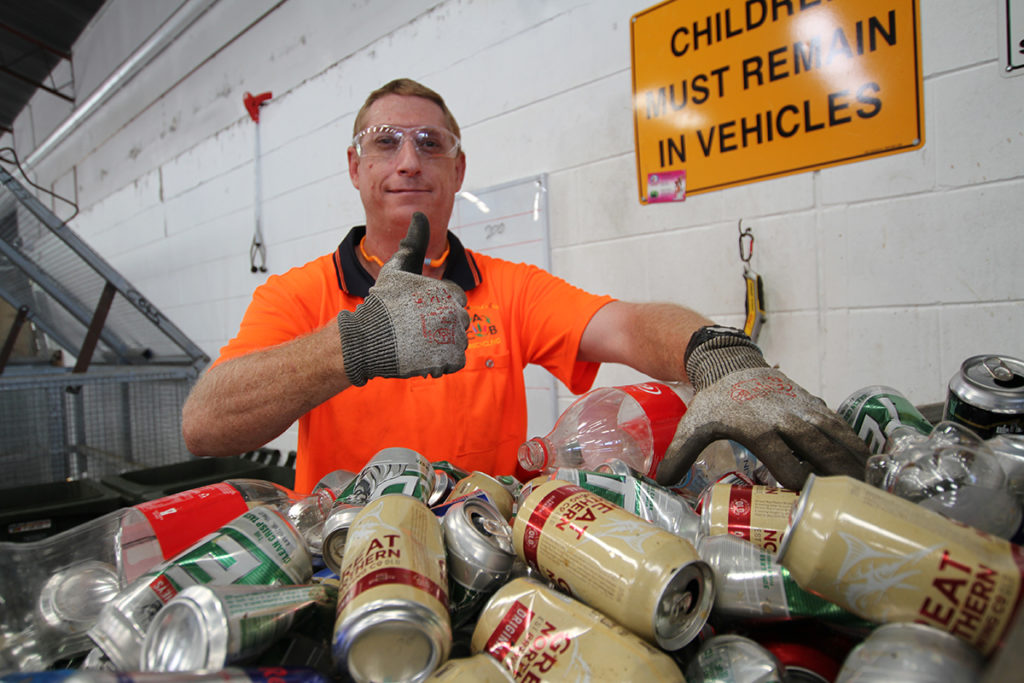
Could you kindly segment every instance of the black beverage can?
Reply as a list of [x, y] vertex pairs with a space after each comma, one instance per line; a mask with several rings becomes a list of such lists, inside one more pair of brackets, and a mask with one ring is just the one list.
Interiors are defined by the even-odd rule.
[[943, 415], [943, 420], [950, 420], [969, 427], [984, 439], [1003, 433], [1014, 434], [1024, 433], [1024, 361], [1007, 356], [997, 355], [978, 355], [966, 359], [957, 373], [950, 379]]

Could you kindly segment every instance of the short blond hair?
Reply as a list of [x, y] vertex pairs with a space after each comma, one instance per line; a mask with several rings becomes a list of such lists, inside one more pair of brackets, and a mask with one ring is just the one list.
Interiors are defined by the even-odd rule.
[[358, 134], [365, 126], [365, 121], [368, 110], [374, 102], [387, 95], [413, 96], [423, 98], [431, 101], [438, 105], [442, 111], [447, 128], [458, 137], [461, 138], [460, 128], [455, 118], [446, 105], [443, 98], [435, 91], [411, 79], [405, 78], [399, 78], [392, 81], [371, 92], [357, 114], [353, 128], [353, 135]]

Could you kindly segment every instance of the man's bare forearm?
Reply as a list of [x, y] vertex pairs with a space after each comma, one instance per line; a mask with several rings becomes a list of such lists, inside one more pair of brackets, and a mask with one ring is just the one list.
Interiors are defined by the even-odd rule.
[[228, 456], [254, 450], [284, 432], [294, 421], [314, 407], [350, 386], [346, 374], [336, 325], [329, 323], [318, 331], [277, 346], [255, 352], [224, 362], [203, 375], [194, 387], [183, 408], [182, 427], [186, 445], [192, 454], [208, 456]]
[[687, 381], [683, 360], [686, 347], [691, 335], [705, 325], [713, 324], [711, 320], [689, 308], [669, 303], [633, 303], [618, 301], [607, 304], [594, 315], [581, 340], [581, 355], [585, 360], [623, 363], [653, 378], [669, 381]]

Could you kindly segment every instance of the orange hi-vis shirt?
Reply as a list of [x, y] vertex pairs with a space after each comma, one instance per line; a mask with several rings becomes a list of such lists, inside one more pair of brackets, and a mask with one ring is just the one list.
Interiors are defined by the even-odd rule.
[[[480, 471], [495, 475], [514, 473], [518, 447], [527, 437], [527, 407], [523, 369], [529, 362], [545, 367], [576, 395], [590, 389], [600, 364], [578, 360], [580, 338], [593, 315], [613, 298], [587, 293], [535, 266], [510, 262], [465, 250], [455, 235], [449, 233], [451, 251], [444, 276], [466, 290], [471, 321], [464, 369], [438, 378], [372, 379], [362, 387], [349, 387], [299, 418], [295, 490], [306, 494], [324, 475], [339, 469], [357, 472], [380, 449], [395, 446], [411, 448], [432, 461], [446, 460], [468, 471]], [[353, 253], [366, 230], [361, 226], [353, 229], [335, 252], [270, 278], [255, 291], [236, 337], [223, 347], [215, 365], [251, 352], [289, 341], [335, 321], [340, 310], [353, 310], [362, 301], [373, 281]]]

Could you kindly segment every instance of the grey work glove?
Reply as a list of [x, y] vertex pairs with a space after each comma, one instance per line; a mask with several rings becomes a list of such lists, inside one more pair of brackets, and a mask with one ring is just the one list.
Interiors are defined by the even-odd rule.
[[686, 370], [697, 392], [681, 421], [657, 473], [657, 482], [668, 485], [676, 484], [683, 477], [706, 446], [715, 440], [728, 439], [740, 443], [758, 457], [783, 487], [800, 490], [810, 472], [825, 475], [841, 474], [863, 479], [869, 452], [866, 445], [839, 416], [820, 399], [810, 394], [779, 371], [768, 366], [757, 346], [741, 331], [730, 328], [703, 328], [715, 332], [705, 337], [695, 336], [687, 353]]
[[405, 378], [428, 375], [436, 377], [464, 368], [469, 316], [465, 308], [467, 301], [465, 292], [453, 282], [422, 276], [423, 263], [429, 241], [429, 222], [424, 214], [416, 212], [412, 218], [407, 235], [401, 242], [398, 250], [384, 265], [364, 301], [353, 312], [342, 311], [338, 316], [345, 373], [353, 386], [361, 386], [374, 377]]

